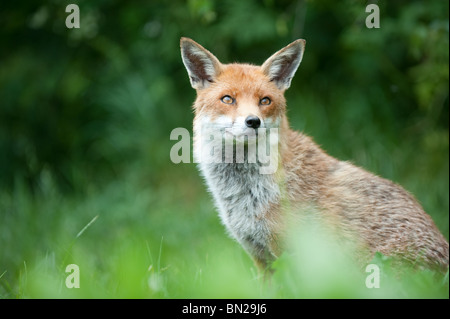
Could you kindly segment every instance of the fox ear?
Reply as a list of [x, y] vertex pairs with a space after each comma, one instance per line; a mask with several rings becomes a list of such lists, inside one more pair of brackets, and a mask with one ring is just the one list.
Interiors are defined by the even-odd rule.
[[194, 89], [202, 89], [208, 87], [210, 83], [212, 83], [221, 71], [221, 64], [215, 56], [196, 42], [188, 38], [183, 37], [180, 41], [182, 59], [189, 75], [191, 84]]
[[274, 54], [268, 59], [264, 63], [261, 68], [265, 74], [269, 77], [272, 82], [273, 80], [280, 90], [285, 90], [290, 87], [291, 81], [302, 59], [306, 41], [302, 39], [298, 39]]

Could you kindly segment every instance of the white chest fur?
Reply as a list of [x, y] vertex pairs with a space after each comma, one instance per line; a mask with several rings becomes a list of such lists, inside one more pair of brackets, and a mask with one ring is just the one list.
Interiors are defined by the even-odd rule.
[[205, 154], [209, 154], [206, 150], [209, 142], [196, 135], [194, 146], [194, 156], [199, 164], [199, 168], [215, 201], [222, 222], [226, 227], [231, 236], [235, 238], [251, 255], [258, 256], [262, 259], [273, 258], [273, 254], [270, 250], [269, 243], [273, 235], [270, 221], [266, 218], [271, 206], [280, 202], [280, 189], [274, 178], [274, 174], [260, 174], [260, 163], [249, 163], [245, 161], [241, 163], [224, 163], [223, 161], [210, 159], [205, 160]]

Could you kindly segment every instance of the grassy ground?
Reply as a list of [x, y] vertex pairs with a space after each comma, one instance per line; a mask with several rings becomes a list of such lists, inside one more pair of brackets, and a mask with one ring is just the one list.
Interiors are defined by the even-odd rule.
[[[10, 226], [7, 234], [15, 244], [2, 247], [1, 297], [6, 298], [263, 298], [402, 298], [416, 297], [448, 298], [448, 278], [435, 277], [431, 272], [408, 273], [400, 280], [389, 272], [387, 262], [378, 261], [382, 270], [379, 289], [368, 289], [365, 285], [368, 274], [349, 263], [345, 256], [334, 249], [315, 231], [304, 231], [295, 249], [288, 254], [284, 254], [275, 265], [276, 272], [270, 286], [262, 281], [251, 261], [239, 246], [225, 235], [208, 197], [196, 190], [203, 188], [196, 177], [188, 174], [176, 189], [164, 187], [153, 188], [142, 183], [142, 178], [131, 174], [125, 179], [87, 197], [66, 199], [50, 193], [37, 200], [23, 192], [17, 191], [10, 200], [3, 198], [3, 204], [11, 200], [20, 204], [15, 214], [11, 212], [2, 223]], [[65, 272], [68, 264], [79, 265], [80, 288], [67, 289], [65, 282], [71, 272]]]

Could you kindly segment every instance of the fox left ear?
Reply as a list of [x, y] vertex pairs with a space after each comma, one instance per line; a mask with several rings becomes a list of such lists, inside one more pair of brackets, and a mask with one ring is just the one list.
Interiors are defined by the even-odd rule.
[[191, 84], [194, 89], [204, 89], [210, 85], [221, 71], [221, 64], [217, 58], [213, 54], [191, 39], [183, 37], [180, 41], [181, 53], [183, 62], [188, 72]]
[[289, 88], [293, 77], [302, 59], [306, 41], [302, 39], [298, 39], [274, 54], [268, 59], [264, 63], [261, 67], [264, 73], [269, 77], [272, 82], [273, 80], [280, 90], [285, 90]]

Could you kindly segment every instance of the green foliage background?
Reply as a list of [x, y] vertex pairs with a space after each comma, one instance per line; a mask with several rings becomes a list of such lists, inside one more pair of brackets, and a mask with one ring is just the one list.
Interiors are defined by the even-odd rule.
[[[416, 196], [448, 239], [449, 227], [449, 98], [449, 3], [445, 1], [379, 1], [381, 29], [365, 28], [367, 1], [273, 1], [192, 0], [156, 1], [49, 1], [3, 1], [0, 5], [0, 224], [0, 297], [157, 297], [162, 298], [218, 297], [448, 297], [448, 277], [446, 289], [434, 283], [429, 274], [407, 281], [409, 289], [394, 287], [374, 293], [345, 280], [339, 258], [328, 261], [341, 267], [325, 268], [315, 278], [331, 273], [324, 285], [306, 283], [299, 269], [310, 260], [314, 265], [321, 253], [316, 245], [299, 264], [284, 256], [278, 263], [279, 271], [272, 288], [262, 289], [251, 261], [237, 244], [227, 237], [194, 164], [173, 164], [169, 158], [171, 130], [177, 127], [191, 128], [193, 115], [190, 107], [195, 97], [180, 57], [179, 40], [181, 36], [191, 37], [213, 52], [223, 62], [239, 61], [260, 64], [274, 52], [298, 37], [308, 40], [304, 59], [286, 95], [291, 126], [310, 135], [331, 155], [354, 163], [402, 185]], [[65, 266], [74, 262], [81, 268], [82, 290], [69, 290], [64, 287]], [[77, 2], [81, 12], [81, 29], [67, 29], [65, 6]], [[81, 230], [96, 217], [93, 223], [80, 234]]]

